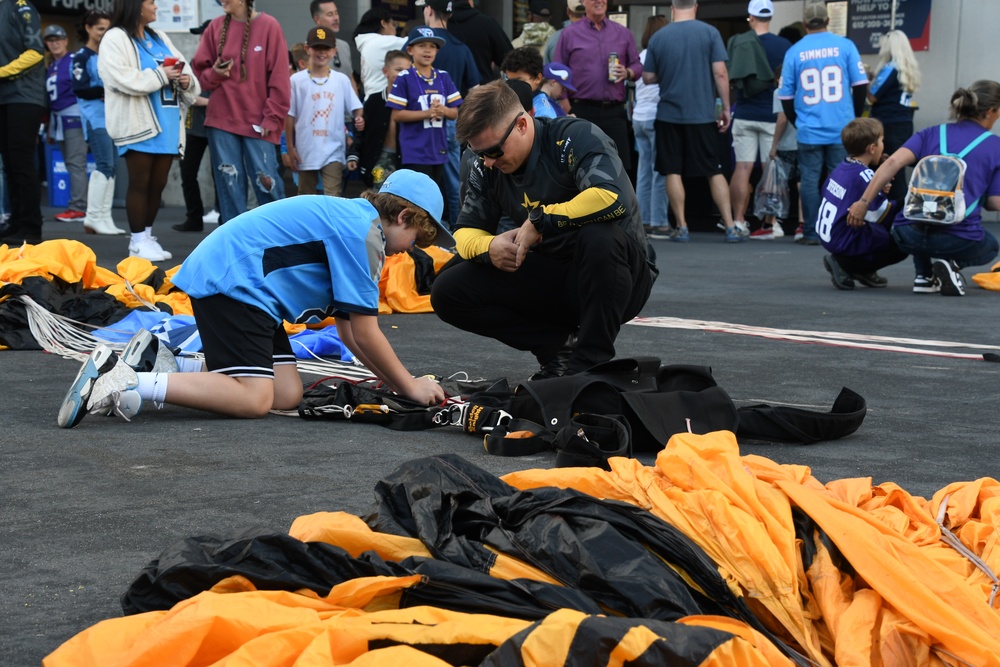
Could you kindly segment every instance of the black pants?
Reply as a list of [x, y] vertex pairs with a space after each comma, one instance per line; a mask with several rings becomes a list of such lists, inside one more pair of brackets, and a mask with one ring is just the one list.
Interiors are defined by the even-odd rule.
[[614, 343], [622, 324], [636, 316], [645, 304], [652, 288], [653, 278], [642, 251], [618, 226], [606, 223], [592, 223], [576, 231], [564, 251], [553, 255], [530, 251], [518, 271], [506, 272], [488, 265], [465, 261], [443, 271], [436, 278], [432, 288], [431, 300], [435, 311], [442, 320], [460, 329], [495, 339], [513, 348], [532, 352], [542, 364], [551, 359], [571, 334], [578, 331], [578, 342], [569, 364], [570, 372], [579, 372], [615, 356]]
[[204, 209], [198, 177], [203, 156], [208, 148], [208, 137], [187, 134], [185, 154], [180, 163], [180, 169], [182, 185], [182, 191], [186, 209], [186, 223], [195, 227], [201, 227], [203, 223]]
[[909, 255], [899, 248], [893, 239], [892, 244], [870, 254], [858, 256], [849, 256], [837, 254], [832, 255], [845, 272], [851, 275], [862, 275], [876, 272], [880, 269], [901, 262]]
[[576, 116], [590, 121], [599, 127], [616, 144], [620, 158], [626, 171], [631, 171], [632, 165], [632, 143], [629, 137], [630, 124], [627, 117], [624, 103], [608, 107], [580, 100], [574, 100], [572, 107], [572, 111]]
[[35, 154], [39, 128], [45, 110], [42, 106], [30, 104], [2, 104], [0, 108], [0, 150], [6, 175], [11, 206], [11, 218], [5, 234], [22, 236], [25, 240], [41, 240], [42, 219], [41, 208], [41, 188]]

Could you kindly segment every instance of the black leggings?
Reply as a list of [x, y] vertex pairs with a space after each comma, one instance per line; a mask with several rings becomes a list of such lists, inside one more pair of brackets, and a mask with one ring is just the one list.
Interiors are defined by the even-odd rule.
[[129, 180], [126, 198], [126, 211], [130, 230], [134, 233], [141, 232], [152, 225], [160, 207], [162, 192], [166, 184], [171, 164], [176, 156], [168, 154], [153, 154], [129, 150], [125, 154]]

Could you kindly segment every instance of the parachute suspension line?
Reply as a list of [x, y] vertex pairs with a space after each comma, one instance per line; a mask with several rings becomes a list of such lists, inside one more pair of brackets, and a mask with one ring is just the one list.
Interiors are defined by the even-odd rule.
[[45, 351], [82, 362], [97, 345], [99, 340], [81, 328], [94, 327], [51, 312], [40, 306], [29, 296], [21, 295], [16, 298], [25, 305], [29, 328], [36, 341]]
[[941, 532], [942, 541], [946, 543], [968, 559], [974, 566], [985, 574], [993, 583], [988, 603], [992, 610], [1000, 587], [1000, 580], [987, 563], [971, 550], [952, 532], [944, 524], [950, 494], [943, 498], [936, 518], [936, 522]]

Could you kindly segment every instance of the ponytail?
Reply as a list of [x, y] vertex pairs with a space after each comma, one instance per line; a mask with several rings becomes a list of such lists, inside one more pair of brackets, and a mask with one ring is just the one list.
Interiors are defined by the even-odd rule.
[[1000, 84], [990, 80], [978, 80], [966, 88], [960, 88], [953, 93], [950, 103], [952, 120], [975, 120], [981, 118], [991, 110], [1000, 108]]

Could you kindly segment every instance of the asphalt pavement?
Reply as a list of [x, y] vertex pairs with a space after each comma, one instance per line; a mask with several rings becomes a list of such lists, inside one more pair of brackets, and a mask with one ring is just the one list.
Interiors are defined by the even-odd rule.
[[[406, 460], [451, 451], [496, 474], [555, 464], [551, 455], [504, 459], [487, 455], [478, 439], [458, 431], [395, 432], [376, 426], [272, 416], [256, 421], [230, 420], [178, 407], [147, 409], [132, 422], [90, 416], [72, 431], [56, 428], [56, 412], [79, 364], [42, 352], [1, 352], [0, 475], [0, 663], [33, 666], [69, 637], [101, 620], [122, 614], [117, 600], [142, 567], [172, 541], [191, 535], [234, 532], [255, 527], [284, 532], [296, 516], [327, 509], [365, 513], [376, 481]], [[807, 446], [741, 442], [743, 452], [810, 467], [820, 481], [867, 476], [927, 497], [950, 482], [997, 475], [1000, 364], [971, 359], [775, 339], [707, 329], [683, 329], [625, 325], [618, 340], [618, 356], [655, 355], [666, 363], [708, 364], [738, 405], [765, 402], [828, 410], [843, 386], [867, 398], [868, 416], [859, 431], [844, 439]], [[883, 270], [888, 288], [836, 291], [822, 265], [823, 249], [795, 245], [790, 238], [726, 245], [721, 232], [701, 231], [687, 245], [654, 240], [661, 273], [642, 316], [731, 323], [754, 327], [965, 343], [955, 348], [910, 343], [910, 349], [978, 354], [997, 345], [999, 295], [971, 286], [964, 298], [912, 294], [910, 261]], [[394, 349], [412, 372], [521, 380], [535, 369], [531, 356], [451, 328], [431, 315], [387, 315], [379, 320]], [[100, 264], [111, 269], [128, 254], [126, 237], [87, 237], [79, 224], [53, 222], [48, 208], [43, 236], [79, 239], [94, 248]], [[182, 221], [181, 209], [162, 209], [154, 231], [177, 264], [205, 235], [175, 232], [169, 226]]]

